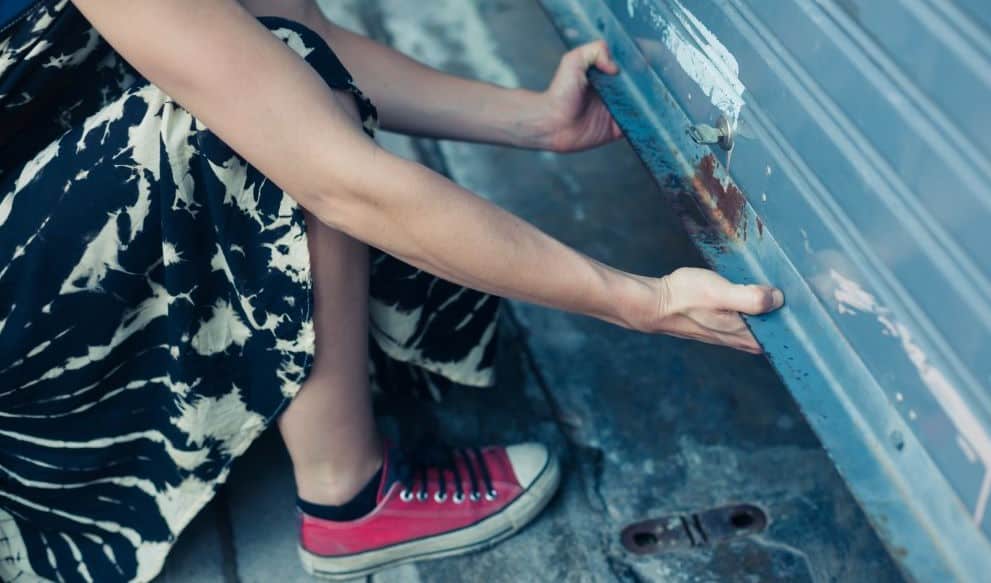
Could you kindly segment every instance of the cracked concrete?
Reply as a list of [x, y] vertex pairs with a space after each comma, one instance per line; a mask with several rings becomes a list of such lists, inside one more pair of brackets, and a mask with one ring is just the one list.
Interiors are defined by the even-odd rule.
[[[471, 581], [769, 582], [902, 581], [900, 576], [777, 377], [763, 359], [670, 338], [635, 334], [589, 319], [514, 303], [507, 308], [499, 365], [500, 379], [496, 389], [454, 391], [441, 404], [391, 401], [378, 404], [387, 431], [412, 435], [432, 428], [454, 444], [540, 439], [562, 455], [563, 487], [542, 516], [519, 535], [484, 553], [393, 569], [369, 578], [377, 583]], [[388, 148], [426, 163], [592, 256], [633, 272], [660, 274], [679, 266], [701, 264], [698, 255], [632, 151], [621, 143], [591, 152], [561, 156], [466, 144], [412, 140], [384, 134], [380, 139]], [[564, 48], [533, 0], [437, 0], [428, 6], [396, 0], [343, 0], [320, 2], [338, 23], [362, 30], [448, 71], [538, 89], [548, 81]], [[296, 558], [291, 471], [278, 435], [270, 431], [235, 468], [224, 496], [183, 537], [163, 574], [162, 581], [307, 581]], [[635, 556], [621, 547], [619, 533], [628, 523], [744, 502], [761, 506], [771, 521], [763, 534], [648, 556]]]

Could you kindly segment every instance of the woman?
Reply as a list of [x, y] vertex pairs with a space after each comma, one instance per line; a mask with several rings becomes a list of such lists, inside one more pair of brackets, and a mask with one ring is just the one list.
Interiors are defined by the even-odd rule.
[[565, 152], [589, 148], [619, 138], [618, 127], [588, 86], [587, 68], [617, 73], [603, 42], [567, 52], [546, 92], [511, 90], [443, 75], [326, 21], [310, 1], [6, 0], [0, 11], [0, 469], [0, 577], [4, 580], [150, 580], [160, 569], [174, 539], [226, 478], [229, 464], [275, 419], [293, 460], [300, 519], [300, 556], [309, 571], [336, 579], [360, 576], [399, 562], [459, 554], [495, 543], [524, 525], [541, 510], [557, 487], [559, 466], [545, 447], [536, 443], [425, 453], [382, 442], [373, 422], [368, 375], [387, 389], [454, 383], [481, 386], [491, 384], [496, 309], [492, 293], [585, 314], [636, 330], [678, 336], [760, 352], [738, 313], [760, 314], [782, 305], [782, 293], [767, 286], [736, 286], [707, 270], [683, 269], [658, 279], [620, 272], [577, 253], [424, 167], [388, 154], [369, 138], [377, 125], [396, 132]]

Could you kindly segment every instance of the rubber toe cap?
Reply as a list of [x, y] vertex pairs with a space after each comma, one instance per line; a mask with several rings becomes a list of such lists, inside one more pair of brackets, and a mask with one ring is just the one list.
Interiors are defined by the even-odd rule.
[[547, 465], [550, 459], [550, 451], [542, 444], [533, 442], [506, 446], [506, 452], [515, 474], [521, 486], [525, 489], [529, 488], [536, 478]]

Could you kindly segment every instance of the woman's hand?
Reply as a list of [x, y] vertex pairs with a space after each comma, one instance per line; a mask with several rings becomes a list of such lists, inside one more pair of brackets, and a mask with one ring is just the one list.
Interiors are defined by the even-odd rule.
[[592, 66], [609, 75], [618, 74], [618, 67], [611, 57], [605, 41], [600, 40], [575, 48], [564, 55], [549, 87], [540, 96], [539, 117], [535, 123], [538, 148], [560, 152], [573, 152], [587, 149], [611, 142], [622, 136], [621, 130], [604, 104], [589, 82], [588, 71]]
[[754, 338], [741, 317], [741, 313], [756, 315], [776, 310], [783, 305], [784, 300], [782, 292], [770, 286], [734, 284], [712, 271], [698, 268], [681, 268], [662, 278], [651, 280], [649, 285], [653, 289], [657, 304], [640, 316], [635, 327], [643, 332], [658, 333], [714, 344], [722, 345], [756, 354], [762, 353], [762, 349]]

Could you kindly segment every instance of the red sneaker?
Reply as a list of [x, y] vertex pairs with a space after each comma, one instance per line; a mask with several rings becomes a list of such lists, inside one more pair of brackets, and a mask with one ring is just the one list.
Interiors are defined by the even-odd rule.
[[489, 547], [508, 537], [536, 517], [553, 495], [561, 478], [558, 462], [545, 446], [533, 442], [516, 445], [402, 454], [388, 447], [375, 510], [355, 521], [339, 522], [322, 519], [300, 512], [300, 555], [305, 568], [311, 574], [332, 579], [350, 579], [367, 575], [386, 567], [402, 563], [458, 555]]

